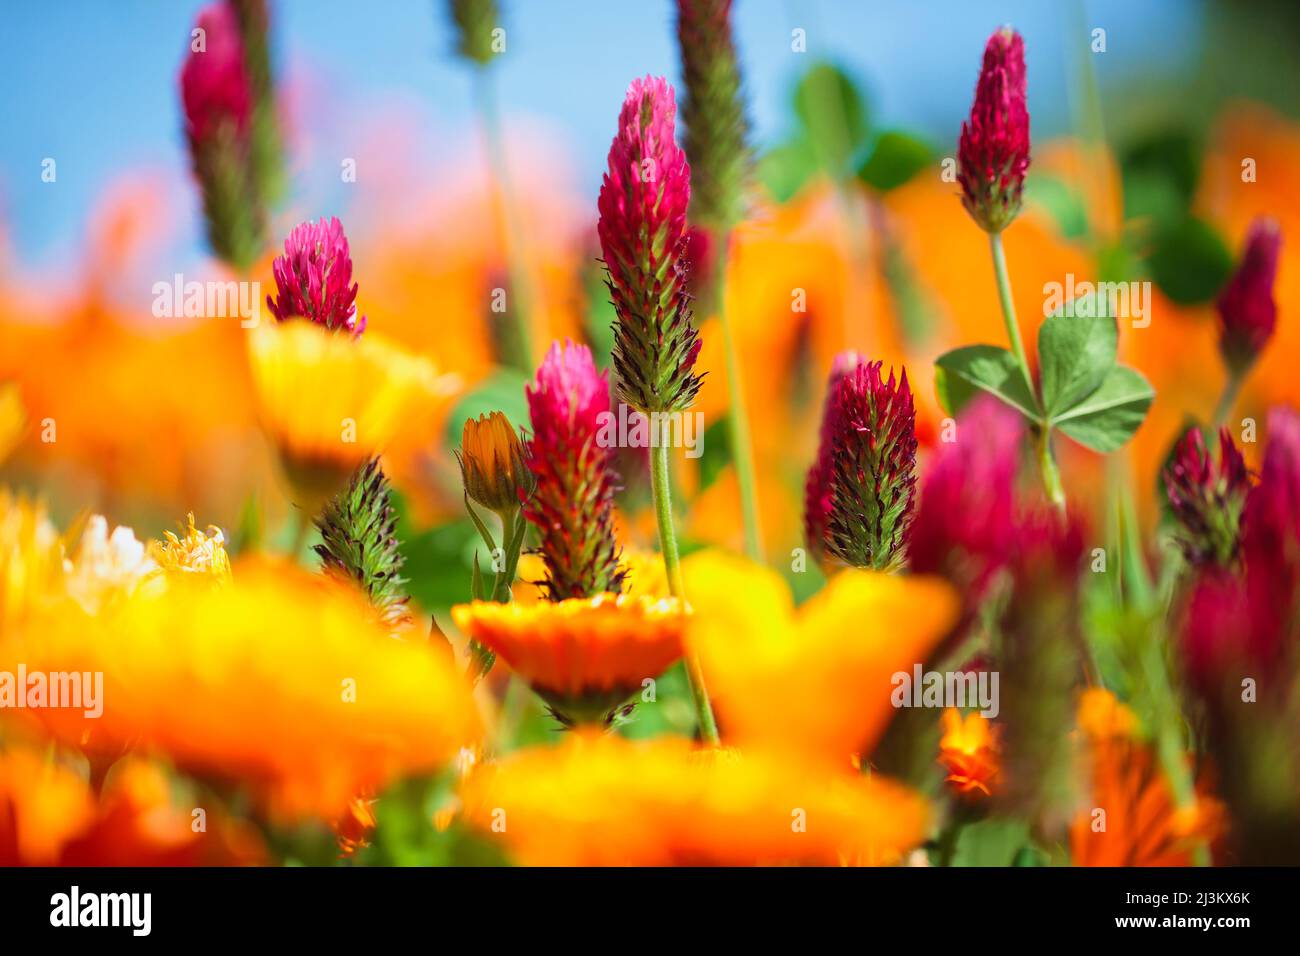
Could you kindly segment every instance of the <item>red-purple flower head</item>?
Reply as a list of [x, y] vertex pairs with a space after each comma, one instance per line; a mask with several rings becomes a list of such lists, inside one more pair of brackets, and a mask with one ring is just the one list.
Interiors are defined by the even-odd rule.
[[969, 119], [963, 124], [959, 142], [958, 159], [963, 205], [980, 226], [989, 233], [1000, 233], [1016, 216], [1020, 208], [1025, 175], [1030, 161], [1029, 117], [1026, 104], [1026, 78], [1023, 40], [1017, 32], [1005, 27], [995, 32], [988, 41]]
[[914, 573], [940, 574], [950, 579], [977, 598], [993, 573], [1005, 564], [1016, 545], [1011, 532], [1015, 522], [1015, 491], [1023, 429], [1021, 415], [991, 396], [980, 396], [962, 412], [957, 422], [954, 442], [939, 446], [922, 485], [917, 512], [910, 529], [909, 566]]
[[600, 435], [610, 416], [608, 373], [597, 373], [589, 348], [567, 342], [553, 344], [533, 381], [526, 388], [533, 434], [527, 443], [529, 465], [537, 479], [536, 490], [525, 507], [525, 516], [539, 529], [547, 577], [545, 583], [551, 600], [592, 597], [603, 592], [620, 592], [625, 572], [619, 561], [620, 553], [614, 533], [614, 498], [618, 480], [612, 464], [613, 448], [601, 445]]
[[860, 356], [851, 350], [836, 355], [828, 380], [816, 458], [806, 477], [805, 487], [804, 520], [806, 544], [814, 559], [819, 561], [824, 557], [825, 539], [833, 506], [833, 480], [834, 476], [833, 445], [838, 428], [836, 395], [839, 383], [863, 362]]
[[302, 317], [331, 330], [343, 330], [359, 336], [366, 328], [366, 317], [357, 318], [355, 301], [358, 285], [352, 282], [352, 265], [348, 242], [338, 219], [333, 217], [327, 222], [323, 217], [318, 223], [306, 222], [294, 228], [284, 243], [284, 254], [274, 259], [273, 272], [277, 287], [277, 298], [267, 297], [267, 304], [274, 316], [282, 322], [292, 317]]
[[252, 91], [245, 65], [243, 44], [235, 11], [223, 0], [201, 10], [197, 23], [198, 36], [194, 38], [181, 70], [181, 92], [187, 132], [192, 141], [204, 141], [216, 135], [223, 126], [228, 126], [232, 134], [242, 136], [248, 124], [252, 107]]
[[1274, 220], [1261, 218], [1253, 222], [1248, 233], [1242, 260], [1237, 270], [1219, 297], [1217, 305], [1220, 317], [1220, 351], [1233, 374], [1240, 374], [1253, 363], [1272, 337], [1276, 325], [1277, 311], [1273, 293], [1281, 245], [1281, 230]]
[[1241, 518], [1249, 488], [1249, 477], [1242, 455], [1235, 445], [1227, 428], [1220, 429], [1218, 460], [1208, 451], [1200, 428], [1191, 427], [1178, 444], [1172, 460], [1163, 474], [1169, 502], [1179, 526], [1176, 539], [1187, 560], [1196, 567], [1209, 564], [1227, 568], [1236, 562], [1239, 546]]
[[905, 370], [897, 382], [892, 371], [887, 381], [881, 375], [882, 362], [860, 363], [836, 385], [831, 444], [832, 480], [832, 503], [824, 542], [829, 552], [851, 566], [885, 570], [900, 567], [905, 557], [907, 535], [915, 499], [915, 409]]
[[240, 270], [249, 268], [261, 250], [265, 229], [265, 216], [253, 162], [252, 127], [256, 99], [237, 12], [229, 2], [217, 2], [203, 9], [180, 72], [180, 84], [186, 136], [194, 174], [201, 188], [208, 239], [216, 256]]
[[1230, 664], [1245, 665], [1256, 672], [1273, 671], [1293, 648], [1300, 629], [1300, 484], [1300, 416], [1290, 409], [1275, 408], [1268, 417], [1268, 443], [1257, 483], [1248, 492], [1241, 520], [1241, 555], [1245, 574], [1239, 578], [1213, 566], [1204, 570], [1187, 602], [1183, 631], [1185, 658], [1192, 678], [1204, 692], [1225, 680], [1239, 689], [1240, 674], [1224, 670]]
[[690, 407], [701, 384], [693, 369], [700, 346], [686, 290], [687, 266], [684, 255], [686, 212], [690, 197], [690, 169], [685, 154], [674, 142], [675, 101], [673, 89], [662, 77], [634, 80], [625, 97], [598, 200], [599, 214], [598, 232], [617, 318], [613, 354], [622, 396], [631, 405], [644, 412], [682, 411]]

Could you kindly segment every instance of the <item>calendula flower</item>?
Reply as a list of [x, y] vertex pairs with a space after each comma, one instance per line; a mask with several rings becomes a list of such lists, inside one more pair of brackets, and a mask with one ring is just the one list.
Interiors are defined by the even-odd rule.
[[57, 530], [49, 520], [44, 506], [25, 497], [0, 488], [0, 640], [9, 635], [35, 610], [66, 595], [67, 584], [63, 542]]
[[181, 98], [193, 170], [201, 188], [209, 241], [218, 256], [238, 268], [246, 268], [257, 256], [262, 239], [265, 217], [258, 195], [258, 186], [250, 158], [250, 123], [253, 107], [253, 92], [246, 64], [244, 45], [236, 12], [230, 3], [220, 0], [202, 10], [180, 73]]
[[330, 825], [338, 843], [340, 859], [350, 859], [363, 849], [370, 845], [369, 839], [377, 824], [374, 807], [375, 800], [363, 797], [357, 797], [350, 801], [344, 813]]
[[685, 126], [684, 147], [692, 169], [691, 220], [711, 229], [727, 229], [743, 218], [743, 184], [752, 160], [746, 143], [747, 126], [741, 95], [741, 79], [732, 33], [731, 0], [677, 0], [677, 32], [686, 94], [682, 106], [682, 119]]
[[526, 451], [517, 431], [502, 412], [495, 411], [475, 419], [467, 419], [462, 432], [462, 442], [458, 455], [465, 492], [473, 501], [498, 514], [513, 513], [532, 495], [536, 480], [528, 464]]
[[263, 324], [250, 331], [249, 350], [253, 381], [262, 426], [274, 443], [299, 505], [314, 514], [325, 500], [337, 492], [358, 466], [386, 449], [402, 430], [424, 430], [458, 385], [454, 376], [440, 375], [430, 360], [410, 353], [372, 333], [359, 338], [337, 335], [311, 322], [290, 322], [282, 324]]
[[973, 711], [964, 718], [956, 708], [947, 708], [942, 715], [943, 734], [939, 744], [939, 761], [947, 772], [946, 783], [957, 796], [964, 799], [978, 799], [991, 796], [999, 770], [998, 746], [993, 726], [982, 714]]
[[656, 678], [681, 656], [684, 616], [680, 602], [673, 599], [658, 600], [604, 594], [588, 599], [576, 599], [520, 605], [480, 601], [451, 608], [456, 627], [504, 659], [549, 704], [562, 722], [605, 723], [626, 699], [643, 690], [643, 681]]
[[1084, 776], [1088, 789], [1086, 804], [1070, 825], [1070, 845], [1073, 864], [1083, 866], [1191, 866], [1195, 844], [1211, 842], [1221, 830], [1223, 814], [1221, 805], [1201, 789], [1190, 807], [1180, 810], [1154, 750], [1137, 739], [1137, 718], [1107, 690], [1090, 689], [1081, 696], [1077, 722], [1082, 735]]
[[1274, 219], [1260, 218], [1252, 223], [1247, 235], [1242, 259], [1236, 271], [1218, 298], [1217, 305], [1220, 321], [1219, 348], [1232, 373], [1239, 375], [1255, 361], [1274, 334], [1277, 318], [1277, 310], [1274, 289], [1282, 240], [1280, 227]]
[[331, 330], [341, 330], [359, 336], [366, 328], [366, 317], [357, 318], [355, 300], [359, 285], [352, 281], [352, 264], [348, 242], [339, 219], [332, 217], [327, 221], [322, 217], [318, 223], [306, 222], [294, 227], [284, 244], [284, 253], [275, 259], [272, 267], [277, 289], [277, 297], [266, 296], [268, 307], [277, 320], [284, 321], [294, 317], [302, 317]]
[[540, 550], [546, 569], [545, 587], [551, 600], [592, 597], [603, 592], [620, 592], [625, 572], [614, 532], [614, 498], [618, 479], [613, 468], [613, 447], [603, 447], [598, 440], [603, 420], [611, 414], [607, 373], [597, 373], [589, 348], [567, 342], [553, 344], [535, 379], [526, 389], [533, 432], [528, 442], [528, 464], [538, 482], [524, 514], [540, 533]]
[[1220, 429], [1217, 459], [1207, 450], [1200, 427], [1191, 427], [1178, 444], [1172, 460], [1165, 470], [1164, 479], [1168, 500], [1178, 522], [1177, 541], [1186, 559], [1194, 566], [1211, 564], [1227, 568], [1235, 563], [1239, 548], [1241, 518], [1250, 486], [1249, 475], [1243, 458], [1226, 427]]
[[115, 526], [110, 533], [107, 519], [100, 515], [91, 515], [71, 559], [66, 562], [68, 593], [91, 614], [99, 611], [107, 604], [127, 598], [158, 571], [158, 566], [149, 555], [145, 544], [138, 540], [130, 527]]
[[1029, 116], [1026, 105], [1026, 78], [1023, 40], [1015, 31], [1005, 27], [995, 32], [988, 41], [969, 119], [963, 123], [958, 148], [959, 179], [964, 207], [986, 233], [999, 233], [1014, 220], [1020, 209], [1025, 176], [1030, 160]]
[[816, 458], [805, 479], [804, 522], [806, 545], [814, 559], [819, 561], [824, 557], [826, 536], [834, 501], [834, 443], [839, 430], [839, 412], [836, 399], [839, 383], [863, 362], [855, 352], [843, 352], [835, 358], [827, 384]]
[[195, 831], [191, 809], [174, 803], [167, 777], [155, 766], [135, 758], [124, 759], [115, 766], [98, 796], [79, 773], [43, 752], [12, 744], [0, 751], [0, 866], [104, 866], [247, 865], [265, 862], [265, 850], [252, 827], [231, 820], [214, 807], [205, 807], [205, 828]]
[[353, 591], [286, 563], [254, 560], [236, 565], [230, 585], [218, 589], [188, 578], [173, 581], [160, 593], [139, 592], [110, 615], [88, 615], [67, 601], [0, 645], [0, 670], [25, 662], [30, 671], [103, 673], [102, 714], [96, 720], [76, 709], [52, 708], [39, 712], [46, 731], [73, 745], [92, 729], [101, 745], [135, 746], [141, 752], [158, 752], [186, 771], [247, 786], [263, 808], [277, 819], [314, 816], [327, 821], [339, 818], [356, 795], [375, 792], [402, 775], [432, 772], [451, 760], [480, 730], [477, 713], [458, 667], [427, 644], [392, 640], [367, 603]]
[[776, 571], [719, 552], [703, 551], [684, 559], [683, 570], [692, 599], [692, 613], [687, 620], [687, 641], [698, 653], [716, 707], [724, 741], [745, 748], [754, 747], [798, 754], [801, 760], [818, 760], [845, 767], [853, 753], [869, 752], [896, 711], [891, 702], [894, 675], [924, 661], [956, 620], [960, 602], [950, 586], [935, 578], [899, 576], [849, 569], [831, 579], [824, 589], [796, 609], [788, 586]]
[[1007, 530], [1013, 526], [1016, 505], [1015, 490], [1023, 428], [1020, 415], [992, 396], [983, 395], [974, 400], [957, 418], [952, 442], [940, 442], [924, 476], [915, 517], [909, 529], [908, 562], [912, 572], [939, 574], [954, 582], [973, 601], [977, 601], [994, 573], [1005, 564], [1017, 543]]
[[219, 528], [209, 525], [205, 532], [196, 527], [194, 513], [187, 514], [187, 526], [182, 526], [182, 537], [171, 531], [164, 532], [164, 540], [151, 542], [149, 556], [161, 571], [168, 575], [194, 575], [204, 577], [216, 584], [227, 584], [231, 578], [230, 560], [225, 548], [224, 534]]
[[647, 77], [633, 81], [623, 104], [598, 200], [599, 214], [598, 232], [617, 318], [613, 354], [621, 394], [627, 403], [644, 412], [683, 411], [691, 406], [702, 380], [693, 371], [700, 345], [692, 320], [686, 285], [687, 267], [683, 257], [687, 205], [690, 198], [690, 169], [685, 154], [675, 143], [674, 121], [676, 110], [673, 88], [662, 78]]
[[21, 439], [27, 423], [27, 418], [19, 387], [16, 383], [0, 383], [0, 463], [7, 459]]
[[905, 557], [907, 537], [915, 498], [915, 409], [905, 370], [897, 382], [892, 371], [887, 381], [882, 377], [880, 361], [860, 364], [835, 385], [829, 457], [832, 465], [831, 500], [824, 541], [828, 552], [853, 567], [888, 570], [900, 567]]
[[881, 777], [826, 773], [760, 752], [696, 752], [685, 739], [666, 737], [636, 743], [613, 735], [574, 733], [557, 747], [529, 748], [469, 775], [462, 789], [466, 818], [489, 838], [502, 840], [516, 862], [525, 865], [594, 866], [618, 865], [893, 864], [923, 838], [928, 811], [921, 797]]

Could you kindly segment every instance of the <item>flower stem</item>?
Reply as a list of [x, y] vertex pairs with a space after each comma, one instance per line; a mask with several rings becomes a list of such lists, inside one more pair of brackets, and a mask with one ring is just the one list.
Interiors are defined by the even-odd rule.
[[1049, 499], [1058, 510], [1064, 512], [1066, 505], [1066, 499], [1059, 473], [1051, 448], [1051, 429], [1044, 423], [1041, 430], [1038, 453], [1039, 464], [1043, 482]]
[[[1029, 395], [1038, 402], [1037, 393], [1029, 367], [1015, 312], [1005, 254], [1000, 233], [989, 233], [989, 239], [1001, 309], [1012, 352], [1020, 369]], [[1050, 500], [1058, 510], [1065, 511], [1066, 500], [1058, 469], [1052, 453], [1050, 424], [1044, 419], [1040, 424], [1041, 435], [1038, 450], [1038, 461], [1044, 487]]]
[[1245, 377], [1244, 370], [1230, 369], [1229, 377], [1214, 413], [1214, 427], [1216, 431], [1224, 425], [1235, 404]]
[[536, 361], [530, 321], [535, 302], [526, 259], [521, 246], [524, 234], [514, 202], [493, 77], [488, 69], [481, 66], [474, 71], [474, 85], [484, 140], [493, 179], [496, 187], [495, 204], [505, 247], [506, 262], [511, 294], [516, 301], [507, 310], [514, 319], [514, 364], [526, 372], [531, 372]]
[[1005, 254], [1000, 233], [989, 233], [989, 240], [1002, 314], [1013, 354], [1021, 371], [1030, 395], [1037, 395], [1030, 372], [1015, 312]]
[[[676, 536], [673, 523], [668, 463], [668, 444], [664, 441], [651, 442], [651, 483], [661, 548], [671, 595], [684, 602], [685, 596]], [[701, 735], [708, 744], [718, 746], [720, 739], [698, 658], [688, 649], [683, 656], [686, 672]]]
[[712, 279], [711, 306], [715, 309], [722, 329], [728, 387], [729, 445], [738, 483], [744, 528], [745, 551], [756, 562], [764, 561], [751, 436], [734, 336], [725, 305], [725, 284], [729, 232], [717, 231], [711, 237], [713, 247], [717, 250]]

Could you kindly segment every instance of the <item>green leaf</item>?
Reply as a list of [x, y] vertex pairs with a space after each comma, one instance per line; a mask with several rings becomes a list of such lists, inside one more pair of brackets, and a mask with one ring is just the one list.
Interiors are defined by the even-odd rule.
[[1096, 391], [1082, 402], [1056, 418], [1052, 424], [1069, 437], [1091, 449], [1100, 452], [1111, 452], [1122, 446], [1133, 434], [1144, 420], [1155, 394], [1149, 382], [1137, 371], [1126, 366], [1116, 365]]
[[869, 128], [866, 105], [852, 78], [838, 66], [824, 61], [811, 66], [798, 83], [794, 96], [795, 112], [823, 168], [838, 181], [852, 174], [850, 164], [866, 144]]
[[1231, 275], [1234, 265], [1233, 255], [1216, 229], [1205, 221], [1190, 216], [1157, 231], [1148, 261], [1152, 276], [1163, 292], [1177, 305], [1193, 305], [1211, 301]]
[[1003, 867], [1013, 864], [1019, 852], [1031, 839], [1028, 824], [1022, 820], [998, 818], [991, 818], [965, 825], [958, 834], [956, 848], [951, 865], [959, 867], [983, 867], [996, 866]]
[[780, 204], [791, 200], [805, 184], [814, 176], [818, 169], [818, 156], [807, 135], [801, 135], [785, 143], [776, 145], [763, 154], [757, 165], [757, 176], [772, 198]]
[[934, 159], [934, 152], [928, 144], [909, 133], [890, 130], [881, 133], [867, 160], [859, 167], [857, 176], [865, 183], [882, 192], [887, 192], [904, 184], [927, 167]]
[[1038, 421], [1041, 417], [1037, 401], [1031, 393], [1015, 357], [1006, 349], [990, 345], [973, 345], [946, 352], [936, 360], [936, 387], [941, 404], [950, 415], [956, 415], [978, 390], [989, 392], [1021, 412], [1032, 421]]
[[1038, 346], [1044, 411], [1049, 418], [1055, 417], [1079, 404], [1099, 388], [1114, 365], [1117, 346], [1117, 330], [1115, 322], [1109, 315], [1091, 316], [1065, 313], [1077, 304], [1092, 306], [1078, 311], [1108, 312], [1102, 295], [1091, 301], [1077, 299], [1045, 320], [1039, 329]]

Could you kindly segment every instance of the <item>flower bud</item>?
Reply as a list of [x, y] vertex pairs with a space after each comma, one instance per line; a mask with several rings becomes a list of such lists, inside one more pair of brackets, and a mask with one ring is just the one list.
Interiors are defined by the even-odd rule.
[[969, 119], [962, 126], [958, 151], [959, 179], [964, 207], [987, 233], [1000, 233], [1015, 218], [1020, 209], [1025, 175], [1030, 161], [1029, 117], [1026, 104], [1026, 81], [1023, 40], [1017, 32], [1005, 27], [995, 32], [988, 41]]
[[1239, 375], [1255, 361], [1273, 335], [1276, 325], [1277, 309], [1273, 294], [1281, 243], [1281, 230], [1274, 220], [1261, 218], [1253, 222], [1248, 233], [1241, 263], [1218, 299], [1217, 306], [1220, 318], [1220, 351], [1232, 372]]
[[527, 464], [524, 447], [515, 429], [502, 412], [495, 411], [475, 419], [467, 419], [464, 425], [461, 448], [458, 455], [465, 492], [473, 501], [498, 514], [510, 514], [530, 497], [535, 487], [535, 479]]

